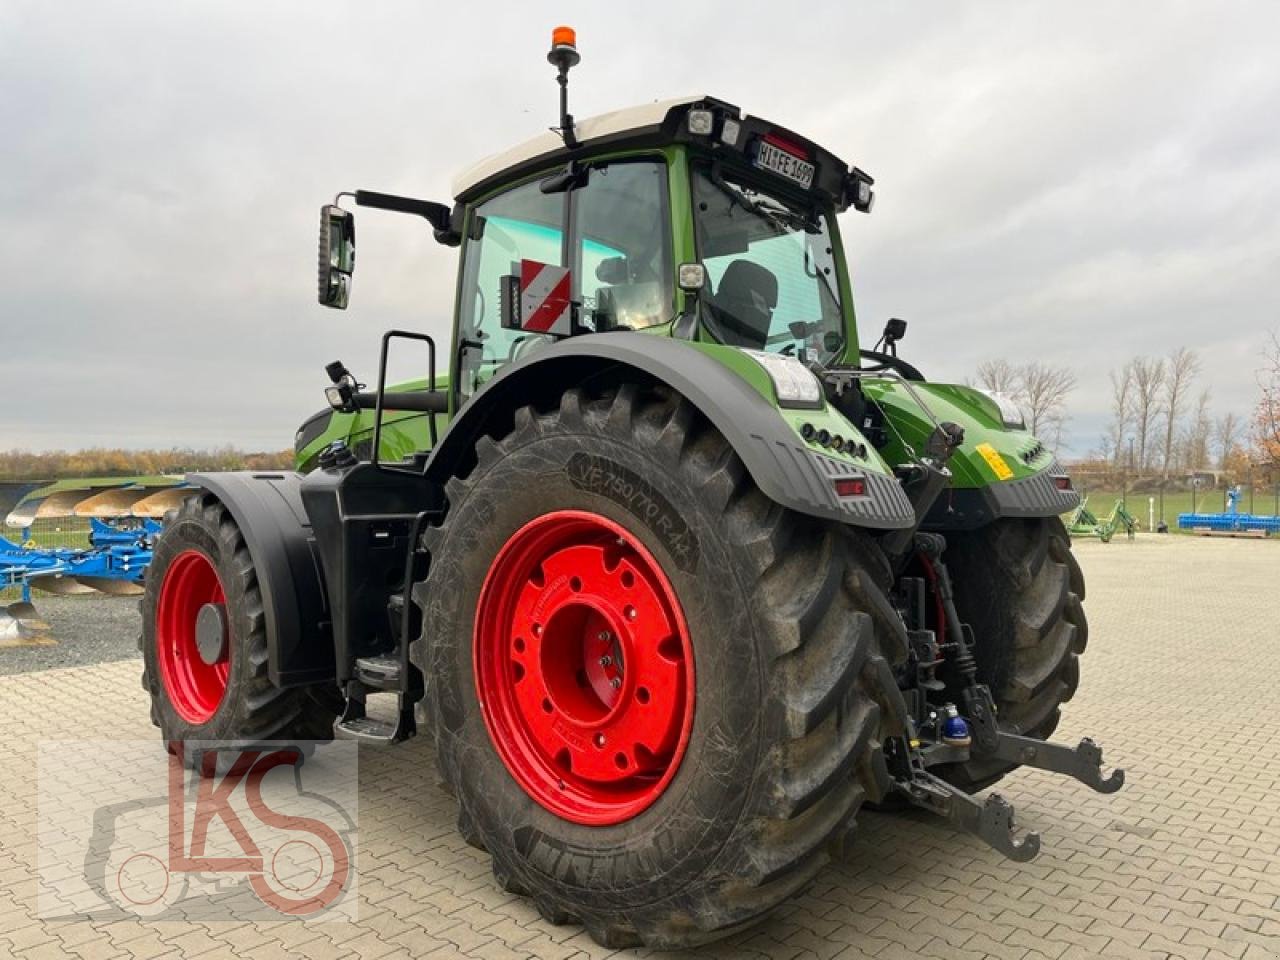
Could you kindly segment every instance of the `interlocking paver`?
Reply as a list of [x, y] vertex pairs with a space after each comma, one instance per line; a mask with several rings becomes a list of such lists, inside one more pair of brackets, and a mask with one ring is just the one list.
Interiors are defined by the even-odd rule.
[[[1080, 691], [1064, 712], [1060, 739], [1091, 735], [1105, 746], [1107, 760], [1129, 768], [1126, 789], [1108, 798], [1039, 771], [1020, 771], [998, 787], [1019, 808], [1019, 826], [1042, 831], [1044, 853], [1030, 864], [1014, 864], [923, 815], [861, 814], [858, 840], [801, 896], [762, 927], [683, 958], [904, 958], [1070, 960], [1080, 957], [1275, 960], [1280, 957], [1280, 719], [1270, 697], [1243, 694], [1240, 681], [1274, 659], [1280, 610], [1280, 549], [1271, 543], [1145, 537], [1136, 542], [1077, 546], [1089, 583], [1090, 640]], [[153, 923], [145, 920], [41, 921], [36, 916], [35, 753], [38, 740], [85, 736], [121, 740], [153, 738], [135, 661], [0, 678], [0, 720], [8, 734], [0, 746], [0, 956], [110, 958], [300, 957], [309, 960], [406, 957], [571, 960], [664, 955], [600, 949], [580, 928], [543, 923], [529, 904], [497, 888], [486, 855], [467, 846], [455, 831], [456, 805], [436, 785], [429, 739], [361, 755], [360, 918], [355, 924], [254, 920], [232, 925], [211, 920]], [[93, 797], [101, 784], [66, 784]]]

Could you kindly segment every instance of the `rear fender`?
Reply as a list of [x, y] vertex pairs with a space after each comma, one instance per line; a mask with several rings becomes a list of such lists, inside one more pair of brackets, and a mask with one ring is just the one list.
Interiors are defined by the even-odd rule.
[[[809, 412], [778, 408], [766, 373], [740, 351], [632, 332], [615, 332], [570, 338], [548, 346], [501, 370], [464, 406], [428, 460], [427, 474], [440, 484], [467, 462], [480, 435], [498, 436], [511, 428], [516, 410], [525, 405], [551, 406], [568, 386], [594, 382], [653, 381], [666, 384], [687, 399], [730, 443], [758, 488], [769, 498], [797, 512], [872, 529], [902, 529], [915, 523], [912, 507], [896, 478], [874, 450], [839, 412], [827, 405]], [[838, 453], [804, 440], [799, 431], [803, 421], [830, 425], [866, 451], [865, 455]], [[845, 476], [865, 478], [867, 496], [838, 498], [833, 481]], [[729, 364], [749, 369], [757, 383], [751, 383]]]

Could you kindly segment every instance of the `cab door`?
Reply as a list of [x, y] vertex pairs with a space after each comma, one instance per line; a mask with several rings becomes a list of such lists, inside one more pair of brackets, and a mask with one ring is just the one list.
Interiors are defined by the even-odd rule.
[[546, 194], [540, 181], [529, 181], [479, 203], [471, 212], [461, 271], [457, 346], [458, 372], [455, 380], [459, 407], [503, 366], [556, 339], [552, 335], [504, 326], [502, 315], [503, 288], [521, 276], [521, 262], [569, 269], [572, 333], [603, 332], [616, 329], [639, 330], [671, 321], [675, 314], [671, 244], [667, 199], [667, 170], [663, 158], [623, 159], [590, 166], [572, 188]]

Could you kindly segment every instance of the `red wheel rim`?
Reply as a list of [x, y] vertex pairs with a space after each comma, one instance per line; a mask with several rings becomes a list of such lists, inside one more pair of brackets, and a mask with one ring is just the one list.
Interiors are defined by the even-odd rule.
[[484, 582], [478, 603], [473, 651], [477, 695], [489, 734], [508, 771], [533, 799], [550, 812], [576, 823], [599, 825], [619, 823], [641, 812], [660, 796], [674, 776], [687, 745], [694, 712], [694, 652], [676, 593], [653, 556], [623, 527], [597, 514], [560, 510], [535, 519], [516, 532], [500, 550]]
[[196, 640], [196, 620], [201, 608], [208, 604], [225, 604], [225, 594], [217, 573], [208, 557], [198, 550], [188, 550], [176, 555], [166, 571], [161, 585], [155, 624], [159, 672], [170, 703], [184, 720], [196, 724], [207, 722], [217, 710], [226, 691], [230, 666], [230, 643], [226, 644], [221, 660], [211, 664], [206, 663], [199, 653]]

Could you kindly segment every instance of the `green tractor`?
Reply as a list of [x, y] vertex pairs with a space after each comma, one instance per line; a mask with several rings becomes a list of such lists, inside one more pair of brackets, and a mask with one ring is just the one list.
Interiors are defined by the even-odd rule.
[[[297, 472], [192, 475], [199, 492], [169, 518], [147, 578], [141, 644], [153, 718], [166, 740], [293, 741], [342, 737], [391, 746], [428, 731], [465, 840], [489, 852], [498, 883], [530, 898], [547, 921], [581, 923], [600, 944], [678, 947], [714, 940], [753, 923], [807, 884], [847, 838], [863, 803], [923, 807], [1019, 861], [1036, 855], [1039, 836], [1015, 830], [1012, 807], [998, 795], [972, 796], [1021, 764], [1067, 774], [1104, 793], [1122, 785], [1122, 770], [1103, 777], [1098, 747], [1047, 743], [1078, 683], [1078, 657], [1085, 649], [1084, 583], [1060, 517], [1079, 502], [1069, 477], [1009, 403], [965, 386], [930, 383], [896, 351], [907, 325], [890, 319], [874, 350], [860, 346], [838, 214], [872, 209], [872, 178], [806, 138], [709, 96], [653, 103], [575, 123], [567, 108], [567, 72], [578, 60], [571, 30], [556, 30], [550, 56], [561, 86], [560, 127], [464, 172], [449, 205], [361, 190], [322, 208], [319, 302], [345, 307], [354, 263], [353, 204], [424, 217], [442, 245], [461, 248], [452, 343], [444, 354], [422, 333], [387, 332], [373, 390], [338, 363], [329, 365], [328, 408], [297, 431]], [[387, 351], [404, 340], [425, 354], [424, 379], [388, 387]]]

